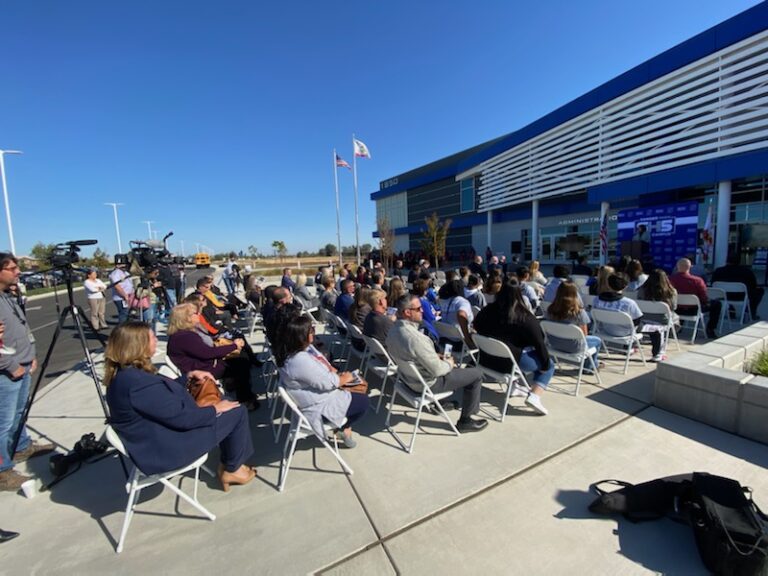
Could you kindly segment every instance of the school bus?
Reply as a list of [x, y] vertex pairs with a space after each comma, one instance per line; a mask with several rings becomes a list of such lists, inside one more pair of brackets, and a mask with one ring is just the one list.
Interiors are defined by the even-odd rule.
[[194, 261], [196, 268], [206, 268], [210, 267], [211, 263], [210, 255], [206, 253], [203, 252], [195, 254]]

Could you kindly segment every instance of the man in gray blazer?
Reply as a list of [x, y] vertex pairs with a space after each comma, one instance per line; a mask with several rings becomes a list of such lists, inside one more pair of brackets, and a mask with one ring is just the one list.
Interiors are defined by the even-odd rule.
[[436, 353], [430, 338], [417, 330], [422, 320], [422, 307], [419, 297], [412, 295], [405, 295], [397, 301], [397, 320], [386, 337], [386, 346], [389, 353], [400, 367], [400, 374], [407, 382], [407, 375], [404, 371], [407, 362], [412, 362], [434, 393], [463, 389], [462, 411], [456, 427], [462, 432], [469, 432], [483, 430], [488, 424], [486, 419], [472, 418], [479, 410], [482, 379], [482, 374], [478, 368], [456, 368], [452, 357], [442, 358]]

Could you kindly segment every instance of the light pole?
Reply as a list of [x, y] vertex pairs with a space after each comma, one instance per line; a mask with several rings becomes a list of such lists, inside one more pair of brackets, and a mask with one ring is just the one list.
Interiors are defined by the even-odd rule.
[[124, 205], [121, 203], [106, 203], [104, 204], [113, 207], [116, 231], [118, 247], [118, 254], [123, 252], [122, 248], [120, 232], [118, 218], [117, 207]]
[[148, 230], [148, 239], [151, 240], [153, 239], [152, 232], [151, 224], [156, 223], [153, 221], [143, 221], [141, 222], [147, 224]]
[[11, 253], [15, 255], [16, 251], [11, 219], [5, 171], [4, 158], [5, 154], [22, 154], [22, 151], [12, 150], [0, 150], [0, 175], [2, 178], [2, 184], [5, 208]]
[[182, 240], [180, 240], [181, 252], [181, 256], [184, 257], [185, 257], [184, 248], [184, 241]]

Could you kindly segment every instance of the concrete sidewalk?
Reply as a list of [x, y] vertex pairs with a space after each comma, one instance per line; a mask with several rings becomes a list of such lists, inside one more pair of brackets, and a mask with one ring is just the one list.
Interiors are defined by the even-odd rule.
[[[22, 537], [2, 545], [4, 574], [210, 574], [219, 571], [246, 570], [261, 574], [396, 574], [550, 573], [565, 574], [704, 573], [690, 529], [665, 520], [638, 525], [591, 515], [586, 508], [594, 497], [588, 490], [590, 483], [610, 477], [635, 482], [698, 469], [733, 477], [754, 488], [756, 500], [768, 508], [768, 447], [650, 407], [654, 365], [632, 360], [628, 375], [620, 375], [621, 363], [614, 358], [602, 372], [603, 387], [586, 376], [579, 397], [572, 396], [573, 379], [557, 376], [555, 380], [567, 393], [551, 391], [543, 397], [551, 415], [536, 417], [520, 399], [512, 399], [505, 423], [492, 422], [484, 432], [455, 437], [439, 418], [426, 415], [412, 456], [402, 451], [384, 427], [385, 413], [370, 412], [357, 428], [359, 447], [342, 453], [355, 475], [345, 476], [331, 455], [313, 440], [300, 441], [284, 493], [275, 490], [282, 446], [273, 442], [266, 403], [250, 417], [259, 476], [252, 484], [223, 493], [215, 480], [202, 474], [199, 500], [217, 516], [215, 523], [196, 517], [192, 508], [156, 487], [146, 490], [132, 523], [122, 555], [113, 551], [125, 515], [125, 479], [117, 457], [111, 456], [83, 468], [31, 501], [18, 494], [0, 493], [1, 528], [22, 532]], [[66, 375], [40, 393], [29, 420], [30, 431], [68, 450], [86, 431], [100, 433], [105, 427], [93, 382], [81, 371]], [[413, 411], [399, 405], [393, 418], [396, 428], [407, 436], [412, 427]], [[45, 457], [27, 462], [28, 470], [45, 482], [52, 480]], [[482, 402], [497, 410], [502, 397], [497, 388], [487, 384]], [[374, 382], [371, 400], [377, 400], [378, 389]], [[191, 479], [184, 479], [183, 488], [191, 489]]]

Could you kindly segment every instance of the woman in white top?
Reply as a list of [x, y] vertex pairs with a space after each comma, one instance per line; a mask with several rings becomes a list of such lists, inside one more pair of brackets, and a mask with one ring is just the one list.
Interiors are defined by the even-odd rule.
[[90, 308], [90, 318], [92, 326], [96, 330], [104, 329], [108, 328], [105, 318], [105, 301], [104, 292], [108, 287], [97, 276], [97, 271], [94, 269], [90, 269], [84, 282], [85, 289]]
[[548, 280], [543, 274], [540, 269], [540, 262], [534, 259], [530, 264], [529, 268], [530, 276], [530, 281], [535, 282], [545, 287], [548, 283]]
[[[474, 320], [474, 316], [470, 302], [464, 296], [464, 287], [463, 282], [459, 279], [449, 281], [441, 287], [439, 291], [441, 314], [441, 322], [452, 325], [458, 328], [463, 336], [464, 340], [470, 347], [474, 347], [469, 328]], [[461, 349], [461, 343], [453, 343], [457, 349]]]

